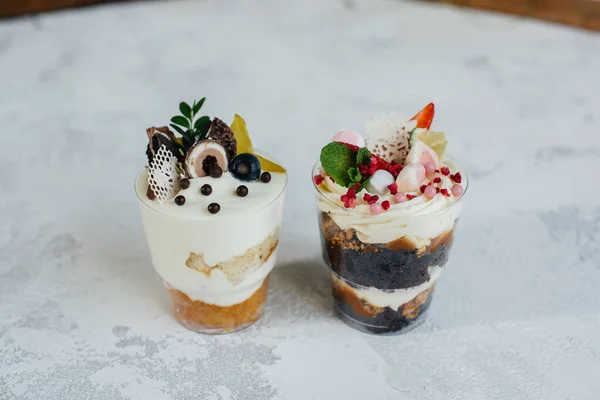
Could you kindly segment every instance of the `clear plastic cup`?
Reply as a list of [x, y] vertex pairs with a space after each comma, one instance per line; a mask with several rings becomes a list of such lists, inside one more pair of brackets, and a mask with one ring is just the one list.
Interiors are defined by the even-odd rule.
[[[335, 312], [346, 324], [360, 331], [376, 334], [396, 334], [406, 332], [421, 323], [431, 303], [436, 283], [446, 266], [453, 240], [453, 234], [460, 212], [468, 178], [461, 170], [465, 190], [460, 198], [448, 206], [433, 212], [399, 218], [385, 212], [375, 215], [343, 207], [330, 198], [315, 185], [323, 259], [330, 269], [332, 280], [332, 292], [335, 302]], [[313, 177], [322, 171], [318, 162], [313, 169]]]
[[[154, 268], [161, 275], [172, 301], [174, 315], [177, 321], [187, 328], [200, 333], [217, 334], [234, 332], [245, 328], [257, 321], [264, 313], [270, 272], [275, 265], [283, 210], [285, 186], [271, 201], [257, 209], [238, 212], [234, 215], [204, 214], [194, 218], [158, 211], [157, 203], [146, 198], [146, 170], [142, 170], [136, 180], [136, 192], [139, 200], [142, 219]], [[209, 260], [220, 256], [222, 261], [215, 265]]]

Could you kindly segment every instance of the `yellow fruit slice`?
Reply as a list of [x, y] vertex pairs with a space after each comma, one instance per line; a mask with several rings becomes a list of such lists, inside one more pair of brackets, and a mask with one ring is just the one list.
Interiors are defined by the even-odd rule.
[[429, 147], [434, 150], [440, 160], [443, 160], [445, 150], [447, 146], [448, 140], [446, 134], [442, 132], [437, 132], [424, 129], [416, 128], [412, 133], [410, 137], [410, 142], [411, 148], [417, 141], [421, 141]]
[[254, 150], [253, 145], [248, 132], [246, 122], [242, 117], [235, 113], [234, 119], [230, 127], [234, 135], [237, 145], [237, 154], [248, 153], [253, 154]]
[[259, 160], [263, 171], [285, 173], [286, 169], [274, 162], [269, 160], [261, 155], [255, 154], [252, 142], [250, 138], [245, 120], [237, 114], [235, 114], [234, 119], [230, 127], [236, 140], [237, 146], [237, 154], [246, 153], [254, 154]]
[[259, 159], [261, 166], [262, 171], [285, 173], [286, 171], [287, 170], [280, 165], [263, 157], [263, 156], [256, 154], [254, 155]]

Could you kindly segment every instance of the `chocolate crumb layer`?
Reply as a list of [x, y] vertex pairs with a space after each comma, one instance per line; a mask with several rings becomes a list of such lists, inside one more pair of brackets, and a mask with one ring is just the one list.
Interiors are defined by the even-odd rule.
[[405, 237], [386, 244], [371, 244], [361, 242], [353, 229], [341, 230], [332, 218], [326, 213], [320, 213], [321, 238], [323, 258], [332, 270], [344, 279], [357, 285], [385, 290], [408, 288], [419, 285], [429, 280], [428, 268], [432, 266], [442, 266], [446, 264], [452, 243], [452, 231], [447, 232], [433, 239], [430, 245], [422, 249], [418, 249]]
[[225, 333], [237, 330], [249, 325], [259, 319], [264, 312], [264, 306], [267, 296], [269, 277], [268, 275], [259, 289], [249, 298], [243, 302], [226, 307], [211, 304], [196, 300], [192, 300], [184, 293], [175, 289], [169, 289], [173, 303], [174, 312], [176, 318], [181, 324], [194, 331], [212, 333]]
[[361, 330], [379, 334], [384, 333], [399, 333], [411, 328], [428, 308], [431, 302], [435, 285], [434, 285], [418, 294], [414, 299], [404, 304], [397, 310], [387, 307], [380, 307], [372, 305], [367, 301], [357, 296], [356, 292], [348, 285], [339, 280], [333, 280], [332, 290], [335, 300], [336, 312], [351, 325]]

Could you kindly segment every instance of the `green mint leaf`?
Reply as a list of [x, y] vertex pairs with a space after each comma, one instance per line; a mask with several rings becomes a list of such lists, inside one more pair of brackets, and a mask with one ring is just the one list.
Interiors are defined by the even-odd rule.
[[195, 135], [196, 135], [194, 131], [191, 129], [190, 129], [186, 131], [186, 134], [191, 141], [193, 142], [194, 140]]
[[190, 123], [185, 117], [181, 116], [175, 116], [171, 118], [171, 122], [174, 124], [182, 126], [188, 128], [190, 128]]
[[205, 138], [207, 134], [211, 124], [210, 118], [207, 116], [203, 116], [196, 121], [194, 125], [194, 131], [198, 134]]
[[326, 145], [321, 151], [320, 158], [321, 164], [326, 173], [332, 177], [336, 183], [347, 188], [351, 184], [348, 174], [349, 169], [356, 166], [356, 153], [344, 144], [336, 142], [333, 142]]
[[179, 126], [172, 124], [169, 125], [181, 135], [184, 136], [185, 134], [183, 130], [183, 128], [182, 130]]
[[356, 167], [350, 167], [347, 172], [349, 177], [350, 181], [354, 183], [361, 182], [362, 178], [363, 178], [358, 168]]
[[371, 154], [369, 150], [365, 147], [361, 148], [360, 148], [357, 154], [357, 164], [371, 165], [370, 164], [370, 160]]
[[193, 114], [196, 115], [199, 111], [203, 105], [205, 101], [206, 98], [202, 98], [201, 100], [196, 103], [195, 104], [193, 108]]
[[190, 106], [186, 103], [185, 102], [181, 102], [179, 105], [179, 108], [182, 115], [191, 120], [192, 118], [192, 110]]
[[182, 144], [177, 141], [175, 141], [176, 146], [181, 150], [184, 155], [186, 153], [186, 149], [185, 148]]
[[360, 182], [361, 186], [356, 191], [356, 193], [358, 193], [362, 190], [366, 188], [367, 185], [371, 178], [372, 177], [369, 177]]
[[183, 146], [186, 152], [193, 144], [193, 139], [187, 136], [183, 136], [182, 141]]

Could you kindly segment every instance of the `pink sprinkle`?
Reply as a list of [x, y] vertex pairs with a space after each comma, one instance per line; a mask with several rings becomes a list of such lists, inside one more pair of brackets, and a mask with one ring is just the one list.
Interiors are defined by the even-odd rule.
[[382, 213], [383, 209], [381, 205], [377, 203], [374, 203], [370, 205], [370, 210], [373, 215], [377, 215], [381, 213]]
[[452, 195], [456, 197], [460, 197], [463, 193], [464, 192], [464, 188], [460, 184], [456, 184], [452, 186], [451, 191]]
[[381, 205], [383, 209], [384, 210], [388, 210], [390, 207], [391, 206], [389, 201], [386, 200], [382, 202]]
[[436, 170], [436, 167], [434, 163], [430, 162], [426, 162], [424, 165], [426, 172], [427, 175], [433, 174]]
[[426, 197], [431, 198], [432, 198], [436, 195], [436, 191], [434, 187], [432, 186], [427, 186], [424, 191], [423, 193]]
[[394, 197], [396, 202], [397, 203], [401, 203], [407, 200], [407, 198], [405, 194], [403, 193], [396, 193]]

